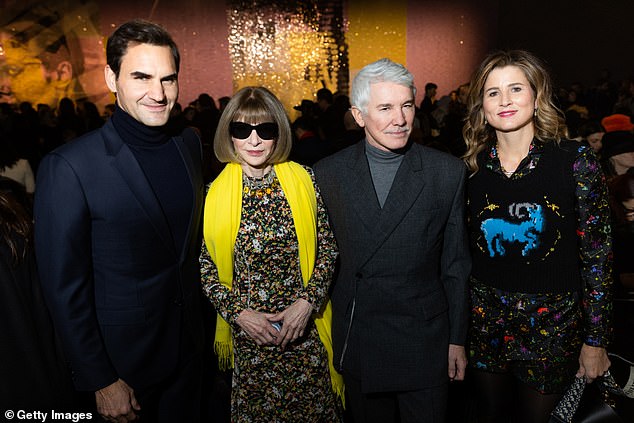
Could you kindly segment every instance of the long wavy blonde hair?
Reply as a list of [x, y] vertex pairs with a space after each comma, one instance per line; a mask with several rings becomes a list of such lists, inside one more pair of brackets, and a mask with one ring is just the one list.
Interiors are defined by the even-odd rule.
[[533, 123], [535, 131], [535, 137], [542, 142], [558, 141], [568, 136], [568, 132], [562, 112], [554, 105], [551, 79], [543, 62], [532, 53], [522, 50], [510, 50], [491, 53], [482, 62], [471, 79], [468, 97], [467, 108], [468, 112], [463, 131], [463, 136], [467, 146], [467, 151], [463, 158], [469, 169], [474, 173], [478, 171], [477, 157], [479, 153], [496, 141], [495, 129], [486, 123], [483, 107], [484, 86], [489, 75], [493, 69], [509, 66], [515, 66], [521, 69], [526, 77], [535, 96], [537, 105]]

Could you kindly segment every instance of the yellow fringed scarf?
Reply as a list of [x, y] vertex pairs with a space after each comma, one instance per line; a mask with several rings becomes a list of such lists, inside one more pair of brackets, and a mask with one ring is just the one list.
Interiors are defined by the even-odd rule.
[[[211, 258], [217, 267], [220, 283], [231, 290], [233, 277], [234, 251], [235, 243], [240, 224], [242, 199], [242, 169], [240, 164], [229, 162], [212, 184], [206, 198], [204, 213], [204, 239]], [[286, 162], [273, 166], [290, 206], [299, 245], [300, 264], [303, 282], [305, 287], [312, 274], [315, 262], [317, 243], [317, 212], [316, 197], [311, 177], [301, 165], [293, 162]], [[344, 402], [344, 389], [343, 378], [334, 368], [331, 335], [331, 321], [332, 315], [331, 304], [329, 299], [321, 314], [314, 319], [321, 340], [327, 352], [331, 382], [334, 391]], [[231, 332], [230, 326], [219, 314], [217, 318], [214, 349], [218, 355], [220, 368], [225, 370], [234, 366]]]

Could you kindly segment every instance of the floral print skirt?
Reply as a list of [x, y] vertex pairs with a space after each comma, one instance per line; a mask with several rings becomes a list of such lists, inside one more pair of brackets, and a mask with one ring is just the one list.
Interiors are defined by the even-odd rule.
[[472, 279], [470, 288], [472, 312], [469, 333], [469, 366], [476, 369], [493, 372], [509, 372], [523, 382], [543, 393], [562, 393], [573, 380], [579, 366], [578, 359], [582, 344], [582, 317], [579, 296], [576, 292], [562, 293], [532, 294], [508, 292], [485, 285]]

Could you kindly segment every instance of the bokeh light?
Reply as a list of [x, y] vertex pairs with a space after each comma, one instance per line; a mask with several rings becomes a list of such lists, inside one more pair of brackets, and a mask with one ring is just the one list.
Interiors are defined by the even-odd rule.
[[347, 83], [347, 69], [345, 73], [340, 71], [347, 68], [345, 46], [337, 35], [344, 32], [341, 2], [306, 1], [291, 3], [267, 2], [231, 1], [228, 13], [229, 39], [229, 52], [232, 64], [234, 90], [251, 85], [261, 85], [273, 91], [286, 107], [291, 116], [295, 113], [292, 107], [300, 103], [302, 99], [315, 100], [315, 92], [324, 86], [335, 92], [342, 83]]

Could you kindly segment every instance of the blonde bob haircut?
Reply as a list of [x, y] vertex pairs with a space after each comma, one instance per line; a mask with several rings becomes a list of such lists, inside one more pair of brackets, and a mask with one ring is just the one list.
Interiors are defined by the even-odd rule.
[[234, 94], [228, 103], [220, 118], [214, 139], [214, 152], [219, 161], [223, 163], [231, 162], [240, 163], [240, 160], [234, 149], [229, 127], [231, 122], [242, 122], [254, 125], [267, 122], [275, 122], [278, 127], [278, 137], [274, 140], [275, 144], [267, 164], [277, 164], [287, 160], [292, 146], [292, 134], [289, 120], [282, 104], [272, 92], [263, 87], [244, 87]]
[[467, 105], [467, 116], [463, 130], [463, 136], [467, 146], [467, 151], [463, 157], [469, 169], [474, 173], [478, 171], [477, 157], [479, 153], [496, 143], [496, 130], [486, 123], [483, 108], [484, 84], [493, 69], [511, 66], [517, 67], [523, 72], [529, 83], [535, 97], [537, 106], [535, 110], [533, 121], [535, 132], [535, 138], [542, 142], [557, 142], [563, 137], [567, 137], [568, 133], [563, 114], [556, 106], [553, 100], [553, 91], [550, 77], [543, 62], [531, 53], [523, 50], [510, 50], [506, 51], [499, 51], [489, 54], [483, 61], [472, 77], [470, 84]]

